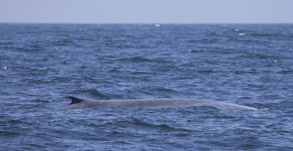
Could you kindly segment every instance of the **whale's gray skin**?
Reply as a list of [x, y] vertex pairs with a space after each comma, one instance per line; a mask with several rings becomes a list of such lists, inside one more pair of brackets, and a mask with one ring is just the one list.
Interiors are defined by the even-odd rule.
[[91, 108], [147, 108], [151, 109], [166, 108], [182, 108], [198, 106], [207, 106], [214, 107], [219, 109], [240, 110], [257, 110], [256, 108], [240, 105], [229, 103], [220, 102], [214, 101], [203, 101], [188, 99], [144, 99], [122, 100], [101, 100], [97, 101], [91, 100], [85, 100], [70, 96], [68, 97], [73, 101], [69, 104], [64, 106], [58, 107], [61, 109], [70, 109]]

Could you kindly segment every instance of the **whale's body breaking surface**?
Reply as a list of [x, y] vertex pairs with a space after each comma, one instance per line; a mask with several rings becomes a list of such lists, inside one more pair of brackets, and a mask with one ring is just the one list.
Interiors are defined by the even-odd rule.
[[198, 106], [205, 106], [214, 107], [220, 109], [241, 110], [258, 110], [255, 108], [236, 104], [228, 103], [213, 101], [202, 101], [190, 99], [143, 99], [121, 100], [100, 100], [96, 101], [92, 100], [85, 100], [70, 96], [69, 98], [73, 101], [69, 104], [64, 106], [58, 107], [61, 109], [70, 109], [91, 108], [143, 108], [156, 109], [163, 108], [184, 108]]

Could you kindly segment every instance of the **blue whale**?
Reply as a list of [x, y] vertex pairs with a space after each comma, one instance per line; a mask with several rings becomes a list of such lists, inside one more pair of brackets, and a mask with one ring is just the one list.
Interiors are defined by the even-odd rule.
[[214, 107], [219, 109], [238, 110], [258, 110], [255, 108], [236, 104], [220, 102], [216, 101], [203, 101], [191, 99], [172, 99], [168, 98], [164, 99], [141, 99], [119, 100], [86, 100], [78, 98], [71, 96], [68, 97], [73, 101], [70, 104], [58, 107], [61, 109], [71, 109], [92, 108], [146, 108], [150, 109], [171, 108], [183, 108], [199, 106], [205, 106]]

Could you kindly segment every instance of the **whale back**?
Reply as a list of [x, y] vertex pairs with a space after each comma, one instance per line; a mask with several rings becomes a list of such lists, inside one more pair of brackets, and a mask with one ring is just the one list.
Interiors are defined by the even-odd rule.
[[91, 108], [147, 108], [151, 109], [168, 108], [182, 108], [198, 106], [207, 106], [214, 107], [219, 109], [238, 110], [257, 110], [256, 108], [230, 103], [221, 102], [215, 101], [204, 101], [188, 99], [144, 99], [122, 100], [101, 100], [97, 101], [89, 100], [85, 100], [71, 96], [68, 97], [73, 101], [69, 104], [64, 106], [58, 107], [61, 109], [70, 109]]

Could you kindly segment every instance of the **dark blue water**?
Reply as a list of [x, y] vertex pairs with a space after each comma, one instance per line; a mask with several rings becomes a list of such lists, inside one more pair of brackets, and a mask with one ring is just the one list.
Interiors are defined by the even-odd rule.
[[[162, 25], [117, 25], [39, 24], [0, 24], [0, 150], [163, 150], [293, 150], [293, 24], [251, 25]], [[87, 99], [109, 99], [189, 98], [227, 102], [250, 106], [260, 109], [256, 111], [241, 111], [221, 110], [210, 107], [201, 107], [170, 109], [88, 109], [60, 110], [55, 108], [71, 102], [66, 96], [75, 96]]]

